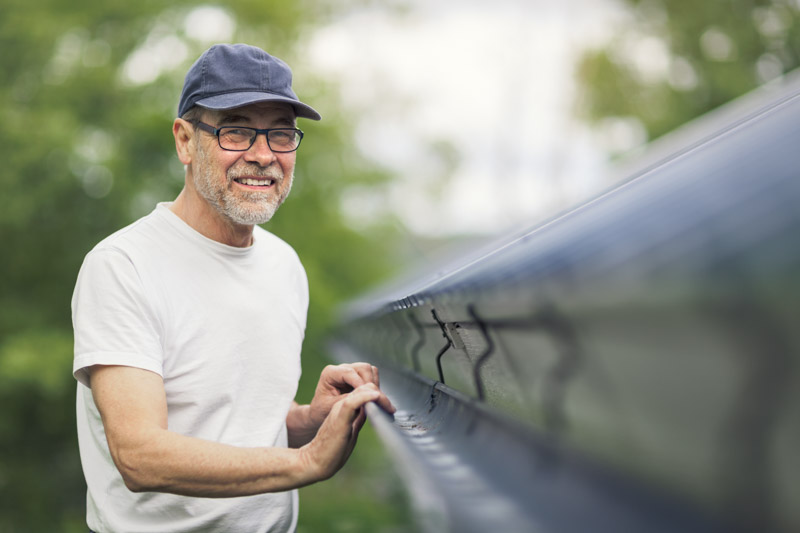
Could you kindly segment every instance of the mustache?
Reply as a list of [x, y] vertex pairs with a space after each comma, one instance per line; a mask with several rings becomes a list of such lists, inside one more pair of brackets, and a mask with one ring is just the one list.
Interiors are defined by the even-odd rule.
[[272, 165], [266, 168], [255, 165], [250, 164], [237, 168], [230, 168], [227, 173], [227, 179], [232, 180], [247, 177], [269, 179], [279, 181], [283, 179], [283, 173], [280, 169]]

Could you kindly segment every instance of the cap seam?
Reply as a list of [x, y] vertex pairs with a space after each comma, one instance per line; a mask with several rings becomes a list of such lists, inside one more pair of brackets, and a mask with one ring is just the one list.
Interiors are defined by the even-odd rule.
[[[259, 58], [260, 60], [262, 86], [263, 87], [270, 87], [269, 67], [266, 61], [262, 61], [263, 58]], [[267, 92], [269, 91], [264, 91]]]
[[201, 88], [201, 92], [205, 92], [207, 84], [207, 64], [208, 66], [210, 56], [216, 51], [214, 46], [208, 51], [210, 52], [204, 56], [202, 67]]
[[271, 94], [284, 97], [286, 98], [293, 99], [291, 95], [288, 95], [263, 89], [253, 88], [247, 88], [245, 89], [234, 89], [211, 93], [205, 93], [201, 95], [197, 95], [199, 99], [204, 99], [209, 97], [216, 96], [224, 94], [245, 93], [262, 93]]

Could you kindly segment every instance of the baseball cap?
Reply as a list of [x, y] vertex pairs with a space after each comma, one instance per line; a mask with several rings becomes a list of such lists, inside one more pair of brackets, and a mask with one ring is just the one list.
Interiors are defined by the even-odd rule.
[[186, 76], [178, 107], [178, 118], [195, 105], [210, 109], [221, 110], [234, 108], [253, 103], [266, 101], [285, 102], [293, 106], [297, 116], [317, 120], [321, 119], [320, 113], [300, 101], [292, 89], [292, 73], [290, 67], [281, 60], [256, 47], [244, 44], [219, 44], [213, 46], [203, 53], [189, 70]]

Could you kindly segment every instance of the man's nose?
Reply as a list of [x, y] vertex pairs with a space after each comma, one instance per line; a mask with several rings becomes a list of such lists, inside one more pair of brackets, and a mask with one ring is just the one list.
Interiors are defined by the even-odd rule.
[[276, 154], [270, 149], [266, 133], [258, 133], [253, 144], [245, 153], [245, 160], [249, 162], [253, 162], [258, 164], [264, 168], [276, 160]]

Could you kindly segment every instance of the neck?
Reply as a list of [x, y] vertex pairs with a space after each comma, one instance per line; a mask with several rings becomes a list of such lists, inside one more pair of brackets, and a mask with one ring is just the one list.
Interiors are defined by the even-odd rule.
[[175, 214], [194, 229], [206, 237], [229, 246], [240, 247], [247, 247], [253, 244], [253, 225], [240, 225], [226, 219], [205, 201], [192, 194], [184, 188], [170, 207]]

